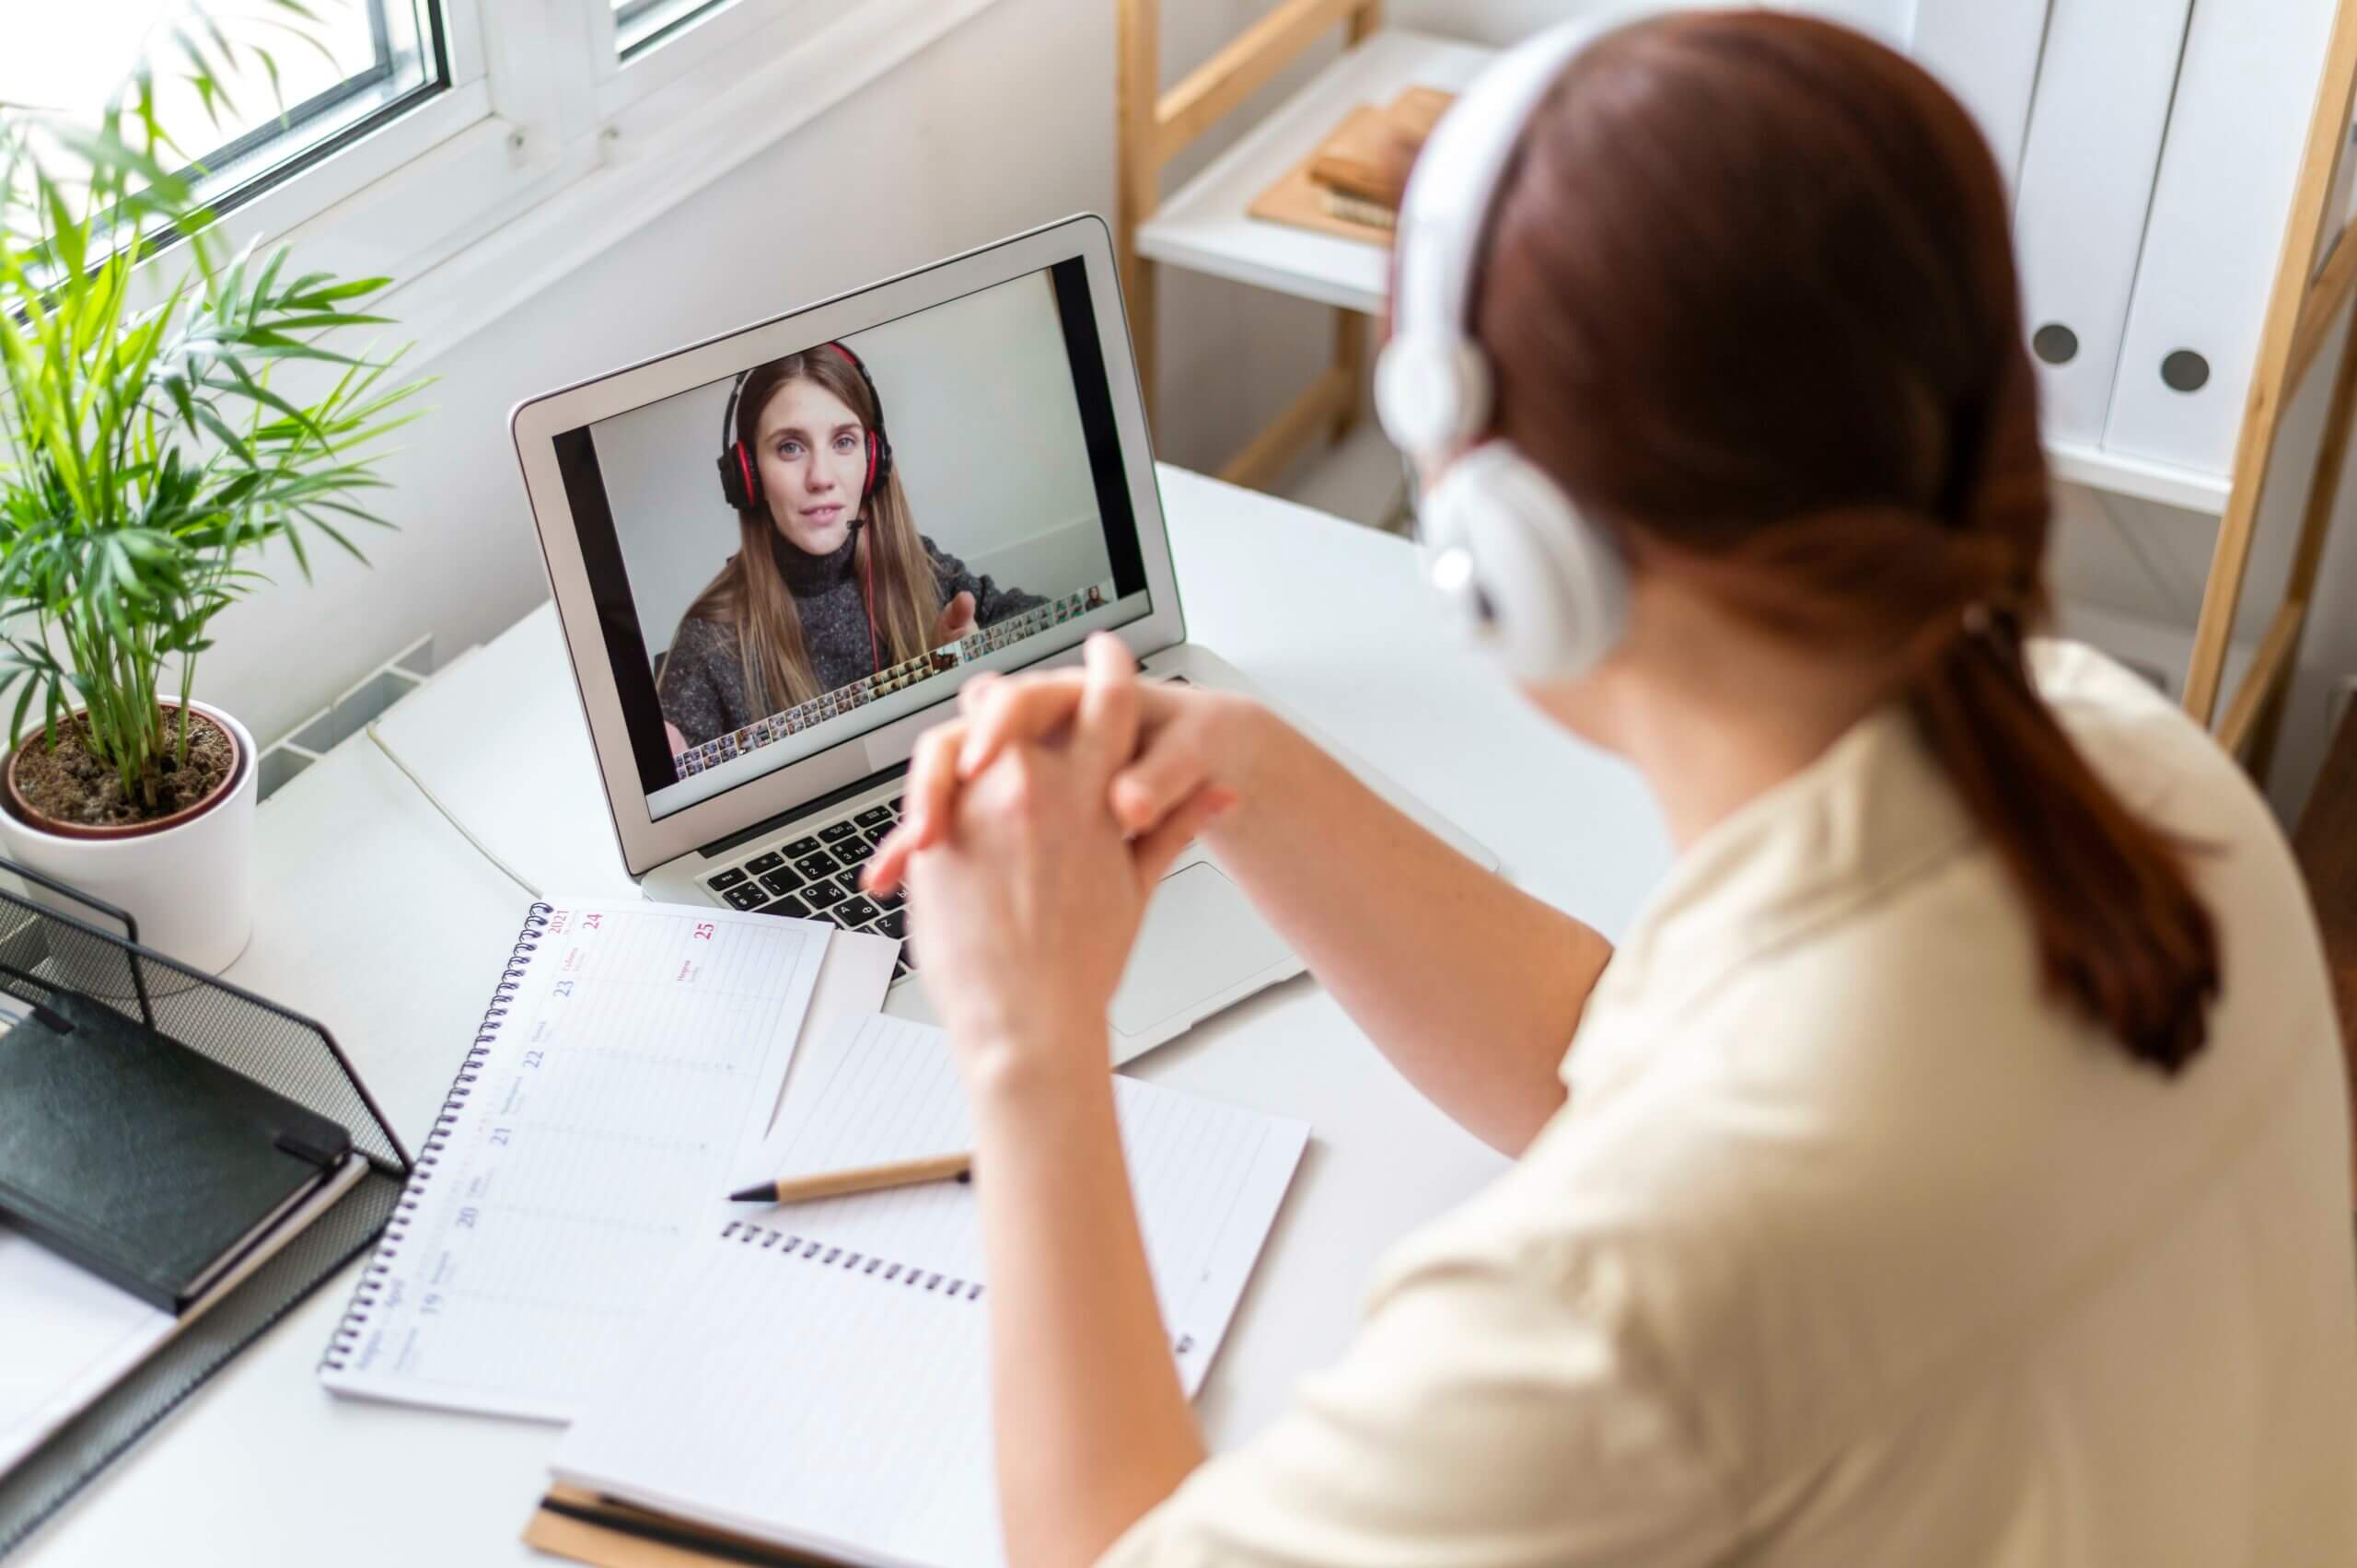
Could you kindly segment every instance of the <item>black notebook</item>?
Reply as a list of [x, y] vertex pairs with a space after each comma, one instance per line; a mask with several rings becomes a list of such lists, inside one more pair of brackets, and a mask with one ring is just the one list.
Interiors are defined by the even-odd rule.
[[100, 1004], [63, 993], [0, 1035], [0, 1212], [46, 1246], [136, 1296], [174, 1313], [181, 1311], [343, 1164], [351, 1147], [346, 1128]]

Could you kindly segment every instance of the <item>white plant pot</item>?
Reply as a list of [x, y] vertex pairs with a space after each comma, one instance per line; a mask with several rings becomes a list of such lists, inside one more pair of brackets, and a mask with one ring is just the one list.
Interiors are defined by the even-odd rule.
[[[133, 914], [141, 942], [203, 972], [218, 973], [237, 958], [249, 942], [252, 921], [252, 840], [257, 797], [257, 751], [251, 735], [233, 715], [201, 701], [190, 706], [217, 721], [234, 738], [238, 752], [236, 776], [227, 791], [197, 815], [155, 832], [90, 840], [42, 831], [0, 808], [0, 843], [12, 859]], [[26, 890], [36, 900], [82, 919], [101, 923], [89, 912], [28, 882]]]

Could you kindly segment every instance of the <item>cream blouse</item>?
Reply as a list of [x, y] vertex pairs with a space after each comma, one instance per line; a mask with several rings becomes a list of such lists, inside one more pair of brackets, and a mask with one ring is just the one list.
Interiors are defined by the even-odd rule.
[[2247, 780], [2200, 730], [2132, 677], [2085, 648], [2040, 646], [2039, 683], [2087, 754], [2136, 809], [2199, 845], [2191, 866], [2222, 935], [2225, 979], [2208, 1051], [2176, 1082], [2141, 1065], [2041, 992], [2029, 931], [2006, 880], [1899, 711], [1864, 720], [1809, 769], [1737, 811], [1685, 853], [1601, 979], [1563, 1064], [1570, 1101], [1492, 1189], [1398, 1248], [1379, 1272], [1358, 1341], [1268, 1431], [1207, 1463], [1109, 1553], [1109, 1564], [1556, 1565], [1766, 1564], [2148, 1568], [2357, 1564], [2357, 1294], [2342, 1062], [2313, 916], [2282, 835]]

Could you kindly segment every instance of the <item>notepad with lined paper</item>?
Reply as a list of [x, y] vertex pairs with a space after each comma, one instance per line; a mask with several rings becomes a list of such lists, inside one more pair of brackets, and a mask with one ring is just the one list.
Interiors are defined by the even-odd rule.
[[[695, 1247], [646, 1322], [625, 1373], [596, 1396], [567, 1434], [552, 1468], [559, 1481], [681, 1519], [846, 1561], [932, 1567], [1000, 1561], [988, 1397], [987, 1282], [973, 1189], [946, 1182], [798, 1204], [727, 1225]], [[1306, 1144], [1307, 1125], [1115, 1076], [1115, 1104], [1149, 1263], [1178, 1371], [1190, 1398], [1202, 1385]], [[939, 1031], [875, 1016], [803, 1052], [772, 1144], [781, 1175], [969, 1147], [971, 1135], [962, 1094]]]

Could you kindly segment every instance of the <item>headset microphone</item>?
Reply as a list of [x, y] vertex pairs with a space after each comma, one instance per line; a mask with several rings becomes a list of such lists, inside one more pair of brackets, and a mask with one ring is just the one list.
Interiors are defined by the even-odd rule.
[[1376, 404], [1387, 434], [1425, 471], [1440, 474], [1420, 506], [1419, 529], [1430, 550], [1428, 574], [1472, 637], [1525, 681], [1569, 679], [1591, 670], [1620, 638], [1627, 614], [1627, 567], [1619, 548], [1544, 471], [1506, 441], [1482, 438], [1490, 427], [1495, 377], [1488, 356], [1473, 333], [1471, 305], [1492, 207], [1528, 122], [1573, 59], [1623, 17], [1590, 16], [1547, 30], [1499, 58], [1443, 116], [1418, 159], [1404, 196], [1397, 231], [1393, 336], [1376, 367]]

